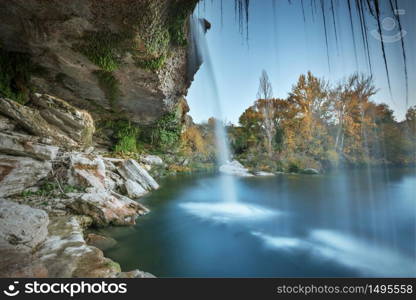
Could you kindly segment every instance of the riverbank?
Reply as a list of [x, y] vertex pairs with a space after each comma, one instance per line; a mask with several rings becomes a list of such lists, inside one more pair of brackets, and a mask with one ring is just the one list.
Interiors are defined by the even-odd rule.
[[[135, 159], [127, 158], [109, 157], [108, 152], [92, 147], [93, 134], [95, 130], [94, 123], [88, 112], [75, 108], [63, 100], [47, 95], [35, 94], [37, 106], [24, 106], [10, 100], [0, 98], [0, 177], [0, 252], [3, 258], [0, 263], [0, 277], [153, 277], [151, 274], [137, 270], [122, 271], [117, 263], [105, 257], [97, 242], [106, 238], [86, 235], [86, 230], [91, 227], [122, 226], [130, 226], [136, 224], [136, 219], [150, 211], [139, 201], [142, 196], [160, 187], [149, 172], [168, 168], [160, 157], [152, 155], [137, 155]], [[59, 116], [60, 121], [55, 120], [55, 116]]]

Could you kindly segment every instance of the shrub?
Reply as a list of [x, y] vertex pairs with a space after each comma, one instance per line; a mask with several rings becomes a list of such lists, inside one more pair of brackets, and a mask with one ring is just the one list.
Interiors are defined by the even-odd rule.
[[163, 54], [156, 58], [146, 59], [136, 59], [136, 66], [144, 69], [151, 70], [158, 70], [164, 66], [166, 59], [166, 55]]
[[298, 173], [300, 169], [297, 163], [293, 162], [291, 162], [290, 164], [289, 162], [288, 171], [288, 172], [293, 173]]
[[116, 143], [114, 149], [115, 152], [121, 153], [138, 152], [138, 145], [137, 141], [139, 133], [139, 129], [136, 127], [131, 125], [130, 121], [118, 121], [115, 125], [113, 129], [115, 129], [115, 133]]
[[154, 126], [152, 130], [151, 137], [151, 143], [163, 151], [175, 150], [178, 146], [180, 138], [181, 132], [182, 127], [177, 119], [176, 115], [173, 113], [167, 113], [158, 120]]
[[197, 126], [192, 126], [190, 127], [189, 127], [182, 133], [181, 138], [182, 147], [184, 152], [189, 153], [197, 152], [200, 153], [206, 153], [207, 147], [205, 141], [202, 136], [200, 131]]

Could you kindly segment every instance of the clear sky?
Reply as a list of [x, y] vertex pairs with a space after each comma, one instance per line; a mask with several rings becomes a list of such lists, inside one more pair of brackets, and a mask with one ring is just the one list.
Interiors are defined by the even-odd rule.
[[[206, 35], [223, 113], [225, 120], [237, 124], [240, 114], [256, 100], [259, 77], [263, 68], [267, 71], [273, 86], [274, 96], [285, 98], [300, 75], [310, 70], [315, 75], [326, 79], [334, 83], [357, 71], [370, 73], [359, 29], [359, 23], [355, 22], [358, 63], [356, 62], [346, 0], [337, 0], [336, 21], [338, 33], [338, 48], [335, 37], [332, 16], [328, 8], [327, 16], [330, 60], [330, 69], [327, 60], [327, 52], [321, 11], [317, 11], [313, 17], [309, 0], [305, 1], [306, 22], [304, 22], [300, 0], [292, 0], [292, 5], [286, 0], [251, 0], [249, 12], [249, 38], [248, 43], [240, 32], [234, 12], [234, 0], [223, 0], [221, 18], [221, 0], [206, 0], [198, 5], [195, 14], [208, 20], [213, 25]], [[396, 113], [398, 120], [402, 119], [407, 108], [402, 54], [400, 42], [386, 43], [387, 58], [392, 82], [392, 97], [390, 97], [384, 65], [379, 41], [372, 37], [372, 30], [376, 30], [376, 22], [369, 24], [369, 38], [375, 84], [379, 91], [373, 100], [379, 103], [387, 103]], [[404, 39], [406, 47], [409, 76], [409, 105], [416, 105], [416, 0], [399, 0], [399, 6], [405, 13], [402, 17], [402, 27], [407, 33]], [[190, 114], [196, 122], [202, 122], [214, 115], [212, 93], [208, 74], [203, 65], [198, 72], [186, 98], [191, 109]], [[392, 36], [398, 32], [397, 28], [390, 31], [386, 30], [383, 35]], [[325, 0], [329, 9], [330, 1]], [[389, 1], [381, 0], [385, 5]]]

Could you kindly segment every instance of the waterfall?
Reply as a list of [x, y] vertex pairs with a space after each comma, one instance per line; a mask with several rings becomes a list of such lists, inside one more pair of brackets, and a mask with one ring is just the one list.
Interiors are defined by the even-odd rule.
[[[217, 162], [220, 166], [228, 163], [231, 158], [231, 154], [224, 122], [224, 119], [221, 107], [221, 102], [213, 64], [211, 58], [208, 45], [205, 34], [206, 34], [206, 21], [195, 16], [191, 16], [190, 20], [191, 48], [192, 46], [193, 59], [190, 63], [196, 65], [203, 63], [209, 79], [208, 85], [213, 93], [212, 102], [214, 111], [215, 125], [216, 151]], [[237, 202], [235, 184], [235, 179], [231, 176], [223, 174], [220, 174], [221, 177], [222, 193], [223, 200], [229, 202]]]

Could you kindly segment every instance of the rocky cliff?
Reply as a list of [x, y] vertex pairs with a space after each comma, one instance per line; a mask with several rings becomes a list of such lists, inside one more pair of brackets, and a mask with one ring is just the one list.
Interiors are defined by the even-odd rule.
[[27, 103], [31, 101], [30, 92], [44, 93], [64, 99], [74, 106], [88, 110], [96, 120], [122, 117], [141, 124], [154, 122], [166, 112], [173, 111], [187, 91], [193, 74], [188, 74], [187, 59], [188, 19], [198, 0], [76, 0], [72, 1], [50, 0], [11, 0], [0, 2], [0, 71], [0, 92], [3, 96]]
[[[136, 218], [149, 212], [140, 202], [140, 197], [159, 187], [148, 171], [166, 167], [162, 159], [156, 156], [135, 153], [135, 159], [110, 157], [111, 143], [107, 149], [97, 148], [97, 125], [102, 121], [122, 121], [124, 130], [136, 132], [135, 127], [156, 123], [161, 137], [165, 139], [167, 148], [181, 133], [176, 124], [186, 124], [188, 108], [184, 97], [199, 63], [188, 63], [196, 57], [188, 42], [188, 20], [198, 0], [82, 0], [66, 1], [56, 0], [0, 0], [0, 257], [0, 277], [149, 277], [153, 275], [137, 270], [122, 273], [118, 264], [105, 257], [98, 244], [107, 238], [86, 234], [85, 229], [91, 226], [126, 226], [135, 224]], [[122, 143], [136, 142], [137, 135], [121, 136]]]

